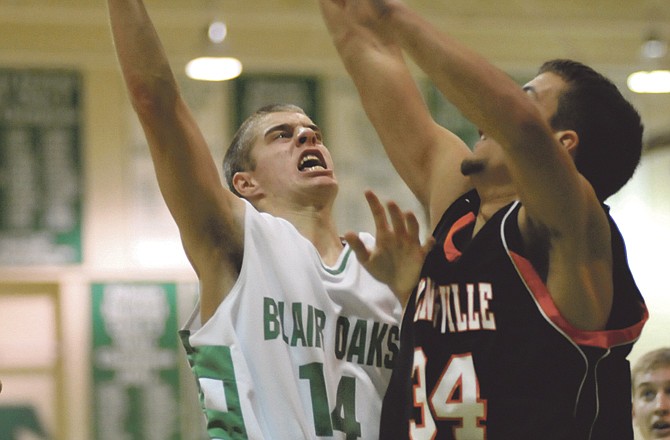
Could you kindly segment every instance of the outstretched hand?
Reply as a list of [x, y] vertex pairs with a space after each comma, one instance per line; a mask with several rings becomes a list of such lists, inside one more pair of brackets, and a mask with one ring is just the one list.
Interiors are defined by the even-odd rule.
[[368, 249], [356, 234], [352, 232], [345, 233], [344, 238], [350, 246], [361, 263], [376, 279], [388, 285], [404, 306], [417, 283], [424, 260], [426, 256], [434, 244], [434, 239], [431, 235], [422, 246], [419, 236], [419, 224], [415, 215], [411, 212], [402, 212], [396, 203], [389, 201], [387, 207], [390, 218], [390, 224], [384, 207], [376, 195], [371, 191], [366, 191], [365, 195], [373, 215], [376, 231], [376, 241], [374, 249]]
[[361, 18], [366, 16], [369, 18], [378, 18], [387, 13], [391, 5], [399, 0], [319, 0], [320, 4], [323, 6], [330, 4], [347, 10]]
[[367, 28], [372, 29], [380, 36], [385, 33], [380, 28], [380, 20], [398, 0], [319, 0], [322, 15], [332, 35], [336, 36], [345, 29], [351, 29], [351, 26], [360, 25]]

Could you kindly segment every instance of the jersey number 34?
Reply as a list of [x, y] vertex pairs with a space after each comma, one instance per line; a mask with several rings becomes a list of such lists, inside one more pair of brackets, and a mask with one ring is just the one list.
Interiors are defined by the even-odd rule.
[[486, 400], [479, 399], [479, 386], [471, 354], [454, 355], [445, 366], [429, 396], [426, 385], [426, 371], [427, 357], [421, 348], [417, 348], [414, 353], [413, 374], [414, 385], [413, 390], [414, 404], [419, 416], [410, 421], [410, 438], [414, 440], [427, 440], [436, 438], [438, 429], [435, 421], [447, 421], [452, 422], [453, 438], [457, 440], [482, 440], [486, 438], [486, 428], [480, 424], [486, 420]]

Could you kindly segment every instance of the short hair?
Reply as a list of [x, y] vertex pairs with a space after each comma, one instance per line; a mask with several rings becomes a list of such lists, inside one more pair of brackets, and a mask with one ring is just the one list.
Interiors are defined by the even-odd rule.
[[631, 374], [631, 382], [633, 391], [636, 389], [636, 378], [642, 374], [661, 368], [670, 368], [670, 347], [664, 347], [650, 351], [641, 356], [632, 369]]
[[292, 112], [306, 114], [302, 108], [292, 104], [279, 103], [267, 105], [258, 109], [243, 122], [236, 132], [227, 150], [223, 160], [223, 170], [225, 179], [231, 191], [238, 196], [242, 197], [233, 185], [233, 178], [236, 173], [242, 171], [251, 171], [255, 169], [255, 162], [251, 154], [252, 148], [257, 138], [257, 129], [260, 121], [268, 114], [282, 112]]
[[632, 176], [639, 163], [642, 151], [642, 143], [643, 127], [639, 113], [622, 95], [616, 86], [608, 79], [588, 66], [573, 60], [557, 59], [545, 62], [540, 68], [538, 74], [550, 72], [559, 76], [566, 82], [567, 86], [558, 99], [558, 109], [549, 122], [554, 130], [572, 129], [579, 135], [579, 143], [575, 158], [575, 163], [578, 170], [591, 184], [601, 202], [619, 190]]

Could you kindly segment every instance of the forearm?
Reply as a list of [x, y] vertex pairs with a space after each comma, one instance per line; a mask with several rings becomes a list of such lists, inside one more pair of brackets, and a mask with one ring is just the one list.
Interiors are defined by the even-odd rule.
[[[108, 4], [111, 28], [117, 55], [124, 79], [127, 85], [133, 105], [137, 111], [144, 101], [154, 101], [159, 98], [164, 99], [174, 99], [178, 93], [177, 86], [164, 50], [151, 20], [142, 1], [138, 0], [108, 0]], [[165, 105], [158, 105], [154, 102], [153, 107], [165, 108]]]
[[344, 65], [359, 93], [363, 107], [370, 121], [374, 127], [392, 163], [405, 182], [424, 205], [428, 204], [428, 197], [426, 180], [430, 175], [430, 155], [435, 144], [438, 130], [428, 110], [421, 94], [403, 58], [401, 48], [393, 43], [384, 40], [364, 27], [348, 25], [348, 29], [333, 33], [333, 40]]
[[494, 66], [483, 57], [453, 38], [437, 30], [434, 26], [404, 5], [394, 3], [382, 16], [384, 27], [430, 77], [446, 97], [471, 121], [489, 137], [494, 139], [505, 151], [511, 176], [516, 186], [519, 197], [534, 220], [555, 231], [572, 235], [575, 226], [590, 211], [587, 207], [597, 201], [584, 191], [585, 186], [565, 148], [558, 144], [546, 118], [541, 114], [537, 104], [505, 73]]
[[[408, 106], [422, 106], [423, 102], [405, 63], [399, 46], [367, 28], [346, 20], [336, 18], [335, 12], [328, 13], [327, 8], [324, 14], [332, 39], [345, 68], [357, 89], [366, 112], [380, 135], [383, 139], [393, 127], [403, 112], [397, 111]], [[400, 102], [410, 100], [407, 104]]]
[[460, 42], [437, 29], [434, 25], [402, 3], [392, 2], [380, 20], [386, 32], [391, 33], [397, 42], [429, 77], [449, 101], [455, 105], [467, 119], [500, 142], [508, 145], [518, 143], [519, 127], [535, 117], [535, 110], [519, 86], [505, 73], [494, 66], [483, 57]]

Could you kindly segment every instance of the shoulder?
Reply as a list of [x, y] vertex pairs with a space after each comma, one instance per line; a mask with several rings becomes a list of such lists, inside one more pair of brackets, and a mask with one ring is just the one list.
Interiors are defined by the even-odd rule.
[[245, 210], [245, 216], [244, 223], [247, 237], [253, 232], [270, 234], [275, 233], [284, 235], [284, 234], [301, 236], [298, 231], [292, 223], [285, 219], [266, 212], [260, 211], [245, 199], [242, 199], [246, 205]]

